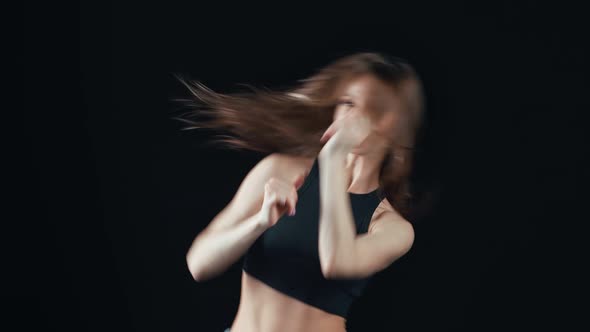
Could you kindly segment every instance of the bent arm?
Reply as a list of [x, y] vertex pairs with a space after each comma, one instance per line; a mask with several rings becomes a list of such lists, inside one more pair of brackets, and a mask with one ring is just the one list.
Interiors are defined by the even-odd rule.
[[186, 256], [187, 264], [193, 278], [197, 281], [204, 281], [212, 278], [222, 273], [240, 258], [265, 230], [262, 225], [259, 212], [238, 223], [234, 226], [215, 231], [203, 230], [194, 240]]
[[206, 228], [197, 235], [186, 255], [186, 261], [193, 278], [197, 281], [202, 281], [212, 278], [221, 273], [238, 260], [265, 230], [264, 221], [261, 217], [260, 211], [262, 206], [264, 195], [264, 188], [266, 181], [280, 170], [279, 161], [283, 159], [277, 154], [271, 154], [259, 162], [245, 177], [233, 199], [209, 224]]
[[334, 151], [328, 150], [319, 155], [320, 163], [319, 162], [320, 183], [320, 207], [318, 251], [319, 251], [320, 263], [324, 277], [329, 278], [335, 269], [345, 261], [352, 257], [354, 240], [357, 234], [354, 218], [349, 196], [347, 193], [346, 174], [345, 168], [346, 160], [346, 154]]

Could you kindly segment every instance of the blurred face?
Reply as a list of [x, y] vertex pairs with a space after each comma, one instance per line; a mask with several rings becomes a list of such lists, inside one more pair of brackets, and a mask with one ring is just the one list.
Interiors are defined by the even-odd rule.
[[346, 83], [341, 90], [339, 97], [339, 101], [334, 114], [334, 120], [337, 120], [349, 112], [359, 112], [369, 117], [375, 129], [361, 144], [353, 149], [352, 153], [361, 155], [370, 154], [378, 154], [386, 149], [391, 140], [392, 135], [395, 135], [396, 127], [401, 123], [400, 114], [401, 102], [393, 87], [389, 86], [373, 76], [367, 74], [355, 78]]

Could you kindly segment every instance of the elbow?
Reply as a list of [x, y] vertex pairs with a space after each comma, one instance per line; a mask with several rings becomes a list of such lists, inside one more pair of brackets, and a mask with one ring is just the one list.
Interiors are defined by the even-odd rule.
[[322, 273], [325, 279], [333, 279], [335, 278], [333, 273], [332, 273], [328, 271], [322, 271]]
[[187, 254], [186, 257], [186, 263], [189, 271], [194, 281], [199, 282], [200, 282], [204, 281], [208, 279], [206, 272], [195, 260], [195, 258], [191, 256], [193, 255]]
[[344, 272], [342, 268], [342, 262], [336, 257], [333, 255], [329, 257], [325, 256], [320, 258], [320, 262], [321, 270], [322, 274], [325, 279], [334, 279], [341, 278]]
[[198, 268], [192, 264], [190, 257], [187, 255], [186, 259], [186, 263], [189, 271], [192, 277], [195, 281], [199, 281], [201, 277], [201, 274]]
[[205, 277], [203, 273], [191, 273], [192, 276], [194, 281], [197, 282], [201, 282], [205, 281], [209, 279], [208, 277]]
[[203, 275], [203, 273], [199, 270], [195, 268], [191, 268], [189, 265], [189, 271], [194, 281], [199, 282], [203, 281], [204, 280]]
[[206, 272], [199, 268], [189, 266], [189, 270], [192, 277], [194, 281], [198, 282], [202, 282], [208, 280], [209, 278]]
[[322, 264], [321, 269], [322, 274], [325, 279], [341, 279], [362, 278], [366, 276], [360, 274], [355, 267], [350, 265], [345, 262], [341, 262], [340, 264], [336, 264], [333, 262], [326, 264]]
[[[349, 266], [347, 266], [349, 262], [345, 260], [342, 256], [333, 255], [320, 256], [320, 262], [321, 270], [322, 274], [325, 279], [336, 279], [347, 278], [347, 275], [351, 273]], [[345, 256], [350, 254], [347, 253]]]
[[325, 279], [332, 279], [337, 278], [337, 272], [333, 266], [333, 264], [322, 264], [321, 269], [322, 274]]
[[187, 267], [194, 281], [199, 282], [205, 281], [209, 278], [208, 273], [204, 267], [208, 264], [204, 264], [201, 255], [197, 249], [196, 243], [194, 243], [190, 248], [186, 254], [185, 258]]
[[333, 268], [328, 268], [322, 269], [322, 273], [325, 279], [344, 279], [349, 278], [349, 276], [340, 270], [336, 269], [332, 267]]
[[331, 268], [329, 269], [325, 268], [327, 269], [322, 269], [322, 273], [325, 279], [356, 279], [368, 277], [369, 275], [365, 274], [361, 274], [357, 272], [353, 271], [349, 269], [341, 269]]

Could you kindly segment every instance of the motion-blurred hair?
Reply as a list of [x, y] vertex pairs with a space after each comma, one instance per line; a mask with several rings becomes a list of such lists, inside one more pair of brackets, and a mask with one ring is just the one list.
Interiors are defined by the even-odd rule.
[[411, 65], [405, 59], [372, 52], [352, 54], [335, 60], [322, 68], [310, 77], [297, 81], [297, 85], [281, 90], [262, 89], [246, 85], [248, 91], [222, 94], [213, 91], [200, 82], [177, 77], [190, 91], [190, 98], [176, 99], [190, 110], [175, 118], [185, 123], [184, 129], [202, 128], [220, 130], [226, 133], [217, 135], [215, 141], [229, 148], [250, 150], [269, 154], [275, 152], [299, 156], [316, 157], [324, 144], [318, 140], [332, 122], [335, 109], [338, 102], [340, 89], [353, 78], [365, 74], [371, 74], [390, 86], [393, 93], [397, 93], [403, 104], [403, 130], [390, 134], [390, 149], [381, 165], [378, 194], [381, 199], [385, 197], [405, 218], [412, 222], [424, 213], [424, 205], [417, 202], [411, 179], [415, 148], [425, 111], [425, 101], [421, 79]]

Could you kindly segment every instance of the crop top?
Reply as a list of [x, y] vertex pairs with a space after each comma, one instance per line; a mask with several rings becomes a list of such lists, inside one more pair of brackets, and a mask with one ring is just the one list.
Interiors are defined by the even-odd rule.
[[[321, 272], [318, 249], [320, 195], [319, 188], [319, 174], [317, 156], [311, 169], [298, 191], [297, 213], [293, 216], [283, 215], [275, 225], [265, 231], [252, 245], [245, 254], [242, 269], [250, 275], [280, 292], [317, 308], [346, 318], [352, 302], [360, 295], [371, 277], [359, 279], [326, 279]], [[357, 234], [366, 233], [372, 216], [380, 201], [377, 194], [377, 189], [372, 192], [363, 194], [349, 193], [350, 200], [356, 226]]]

